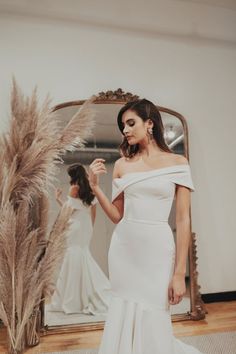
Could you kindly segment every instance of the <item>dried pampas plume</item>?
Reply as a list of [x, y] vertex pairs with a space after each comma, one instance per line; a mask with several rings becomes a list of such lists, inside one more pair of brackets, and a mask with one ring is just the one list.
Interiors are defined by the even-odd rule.
[[9, 132], [3, 135], [0, 140], [0, 290], [0, 316], [7, 328], [9, 339], [9, 353], [22, 353], [26, 345], [25, 341], [27, 324], [34, 311], [39, 305], [43, 297], [52, 293], [54, 288], [53, 277], [55, 271], [63, 258], [66, 246], [66, 232], [69, 226], [72, 209], [68, 207], [62, 208], [48, 236], [46, 233], [48, 221], [48, 202], [47, 195], [49, 187], [55, 177], [56, 165], [65, 151], [84, 146], [87, 137], [91, 135], [95, 124], [94, 120], [95, 112], [91, 107], [96, 97], [91, 97], [73, 117], [64, 129], [60, 129], [57, 115], [50, 107], [50, 99], [46, 99], [40, 108], [38, 106], [36, 88], [31, 97], [24, 97], [14, 79], [11, 96], [11, 116]]
[[[96, 96], [92, 96], [89, 100], [87, 100], [79, 110], [74, 115], [70, 121], [65, 128], [62, 135], [61, 140], [61, 145], [66, 146], [66, 150], [72, 151], [78, 147], [83, 147], [86, 139], [90, 136], [93, 129], [95, 125], [95, 119], [94, 121], [95, 114], [95, 110], [91, 108], [91, 104], [96, 98]], [[80, 131], [81, 133], [78, 137], [77, 132]], [[88, 116], [90, 118], [88, 121]]]

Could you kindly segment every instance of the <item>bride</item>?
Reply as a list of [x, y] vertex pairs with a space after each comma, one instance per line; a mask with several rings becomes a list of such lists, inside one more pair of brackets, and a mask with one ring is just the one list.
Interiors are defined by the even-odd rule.
[[[90, 187], [86, 170], [83, 165], [76, 163], [69, 166], [67, 171], [70, 177], [70, 187], [69, 194], [65, 203], [74, 209], [72, 216], [71, 224], [68, 231], [67, 240], [67, 248], [60, 271], [56, 286], [56, 289], [52, 297], [49, 307], [49, 311], [61, 311], [66, 314], [81, 313], [93, 315], [102, 314], [106, 315], [110, 297], [109, 293], [110, 287], [109, 281], [92, 256], [89, 247], [93, 232], [93, 228], [96, 215], [96, 206], [97, 200]], [[56, 191], [56, 198], [59, 204], [64, 204], [60, 198], [62, 190]]]
[[[182, 299], [186, 291], [185, 278], [187, 257], [190, 238], [190, 192], [194, 190], [191, 174], [190, 167], [186, 158], [172, 152], [165, 143], [163, 125], [159, 111], [153, 103], [145, 99], [141, 99], [127, 103], [120, 111], [117, 118], [118, 127], [123, 135], [123, 140], [120, 146], [121, 158], [115, 162], [113, 173], [112, 192], [112, 201], [110, 202], [99, 186], [99, 175], [107, 173], [104, 159], [97, 158], [89, 165], [89, 183], [101, 206], [107, 215], [116, 226], [113, 232], [108, 256], [109, 272], [112, 294], [100, 348], [98, 354], [201, 354], [198, 350], [174, 337], [171, 322], [170, 305], [178, 304]], [[169, 215], [174, 198], [176, 198], [176, 224], [177, 228], [176, 245], [168, 220]]]

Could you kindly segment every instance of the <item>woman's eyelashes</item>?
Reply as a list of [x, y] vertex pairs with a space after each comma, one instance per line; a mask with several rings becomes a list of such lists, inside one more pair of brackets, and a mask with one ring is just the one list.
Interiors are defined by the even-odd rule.
[[[135, 121], [133, 120], [129, 120], [125, 123], [129, 126], [134, 126], [135, 125]], [[124, 123], [123, 125], [123, 129], [125, 127]]]

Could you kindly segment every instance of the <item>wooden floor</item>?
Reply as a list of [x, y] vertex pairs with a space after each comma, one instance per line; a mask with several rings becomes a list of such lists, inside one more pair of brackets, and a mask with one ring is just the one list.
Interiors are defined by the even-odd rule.
[[[208, 312], [205, 319], [200, 321], [185, 321], [173, 323], [174, 333], [176, 337], [198, 335], [220, 332], [232, 331], [236, 331], [236, 301], [229, 302], [224, 302], [205, 304]], [[26, 351], [27, 354], [37, 354], [45, 352], [70, 350], [82, 348], [93, 348], [98, 347], [101, 339], [102, 331], [93, 331], [81, 333], [61, 334], [48, 335], [41, 338], [41, 342], [37, 347], [31, 348]], [[5, 330], [0, 332], [0, 354], [7, 354], [5, 340], [6, 336]]]

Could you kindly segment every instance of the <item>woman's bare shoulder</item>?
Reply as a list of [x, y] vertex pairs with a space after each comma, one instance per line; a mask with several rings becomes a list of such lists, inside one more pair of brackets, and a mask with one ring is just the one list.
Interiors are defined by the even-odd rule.
[[121, 167], [123, 164], [125, 159], [126, 158], [122, 157], [118, 159], [117, 159], [114, 164], [113, 173], [113, 178], [117, 178], [118, 176], [118, 179], [121, 175], [120, 170], [121, 172]]
[[189, 164], [189, 162], [187, 158], [185, 156], [177, 154], [173, 154], [175, 155], [175, 160], [176, 164]]
[[133, 159], [122, 156], [124, 157], [122, 157], [115, 161], [114, 165], [113, 174], [113, 178], [120, 177], [121, 177], [126, 170], [126, 167], [129, 162]]
[[125, 162], [126, 158], [124, 157], [120, 157], [122, 158], [117, 159], [114, 164], [114, 168], [118, 168], [122, 166]]

